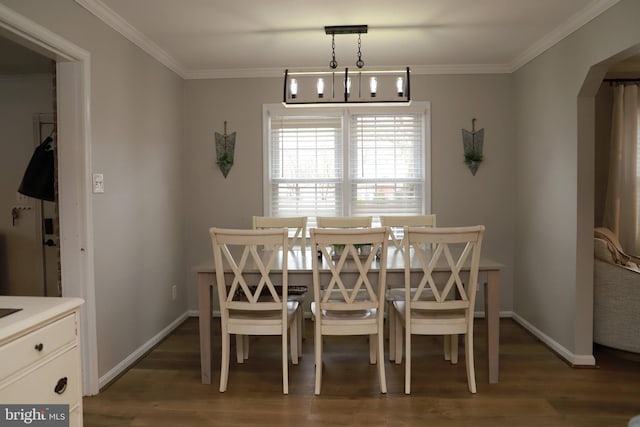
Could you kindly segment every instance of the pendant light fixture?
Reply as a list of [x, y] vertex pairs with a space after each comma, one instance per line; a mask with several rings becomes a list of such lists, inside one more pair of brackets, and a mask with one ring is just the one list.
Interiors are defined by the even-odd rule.
[[[299, 70], [289, 69], [285, 70], [284, 77], [283, 104], [288, 105], [324, 104], [343, 103], [401, 103], [406, 104], [410, 102], [410, 67], [382, 68], [365, 68], [365, 64], [362, 58], [361, 35], [368, 32], [368, 25], [348, 25], [346, 26], [325, 26], [325, 33], [331, 36], [331, 50], [332, 54], [328, 69], [310, 70]], [[338, 69], [335, 53], [335, 35], [358, 34], [357, 57], [354, 68]]]

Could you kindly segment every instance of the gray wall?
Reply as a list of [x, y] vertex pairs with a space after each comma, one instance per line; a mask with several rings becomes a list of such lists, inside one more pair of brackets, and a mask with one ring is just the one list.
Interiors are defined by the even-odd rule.
[[590, 69], [601, 62], [622, 59], [614, 56], [624, 50], [629, 54], [640, 41], [640, 26], [636, 25], [640, 12], [640, 2], [635, 0], [622, 1], [520, 69], [515, 74], [516, 142], [517, 217], [514, 310], [520, 318], [577, 356], [592, 355], [592, 323], [593, 267], [592, 252], [594, 156], [594, 97], [604, 72], [601, 66]]
[[[212, 259], [206, 230], [209, 226], [248, 227], [252, 215], [262, 212], [262, 104], [280, 101], [281, 85], [280, 79], [198, 80], [184, 82], [71, 0], [0, 0], [6, 5], [91, 52], [92, 171], [105, 173], [106, 194], [93, 196], [96, 255], [96, 288], [100, 376], [106, 373], [187, 309], [196, 307], [195, 275], [190, 268]], [[518, 317], [576, 355], [591, 355], [592, 263], [589, 244], [593, 222], [593, 118], [579, 121], [579, 104], [593, 112], [593, 94], [579, 100], [590, 67], [640, 43], [640, 1], [624, 0], [511, 75], [413, 76], [413, 99], [432, 102], [432, 209], [442, 225], [484, 223], [487, 227], [485, 254], [504, 264], [502, 310], [514, 310]], [[485, 128], [485, 160], [474, 178], [463, 163], [460, 128], [469, 128], [475, 116], [478, 127]], [[236, 163], [225, 180], [215, 165], [213, 134], [222, 131], [225, 119], [237, 134]], [[178, 301], [170, 302], [170, 284], [178, 284]]]
[[[5, 5], [91, 53], [91, 106], [92, 172], [104, 173], [106, 193], [93, 195], [95, 258], [95, 280], [99, 375], [103, 376], [161, 331], [187, 310], [186, 300], [183, 226], [186, 210], [182, 201], [183, 97], [183, 80], [102, 22], [72, 0], [1, 0]], [[178, 285], [178, 299], [171, 301], [171, 284]]]
[[[514, 208], [514, 122], [511, 75], [416, 76], [412, 77], [412, 99], [431, 102], [432, 212], [438, 215], [438, 224], [443, 226], [485, 224], [487, 228], [483, 253], [505, 265], [501, 302], [502, 310], [511, 311], [513, 294]], [[212, 226], [227, 227], [251, 227], [251, 216], [263, 214], [262, 173], [262, 104], [281, 102], [282, 80], [266, 79], [189, 80], [185, 84], [185, 165], [186, 205], [190, 216], [186, 231], [188, 267], [212, 263], [212, 253], [207, 229]], [[474, 177], [463, 161], [461, 128], [471, 129], [471, 118], [477, 118], [476, 128], [485, 128], [484, 161]], [[235, 162], [227, 178], [223, 177], [215, 162], [214, 133], [223, 131], [225, 119], [228, 123], [228, 132], [236, 132]], [[195, 272], [189, 271], [186, 279], [189, 289], [189, 307], [196, 310], [197, 300]]]

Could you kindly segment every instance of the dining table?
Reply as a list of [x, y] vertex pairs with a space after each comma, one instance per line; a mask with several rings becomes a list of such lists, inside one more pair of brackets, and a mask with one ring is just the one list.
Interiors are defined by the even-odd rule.
[[[487, 257], [481, 256], [479, 265], [478, 284], [484, 288], [484, 318], [487, 323], [488, 383], [494, 384], [499, 382], [499, 325], [501, 272], [503, 265]], [[209, 261], [193, 267], [197, 277], [201, 368], [201, 380], [203, 384], [211, 384], [212, 372], [211, 333], [214, 315], [213, 308], [217, 304], [216, 275], [213, 258]], [[317, 252], [297, 247], [287, 250], [287, 271], [289, 284], [307, 286], [312, 295], [312, 257], [318, 256]], [[387, 288], [404, 287], [404, 250], [390, 246], [387, 253], [386, 272]], [[272, 274], [277, 275], [282, 273], [282, 249], [272, 265]], [[423, 272], [417, 260], [412, 255], [410, 263], [410, 275], [418, 276]], [[448, 276], [451, 271], [444, 265], [435, 268], [434, 277], [440, 274]], [[248, 266], [244, 269], [245, 273], [259, 275], [259, 271]], [[331, 274], [325, 261], [319, 274]], [[371, 272], [380, 268], [378, 257], [372, 263]], [[225, 275], [233, 275], [232, 269], [225, 264]], [[463, 278], [469, 267], [463, 266], [461, 272]], [[355, 263], [351, 260], [355, 274]]]

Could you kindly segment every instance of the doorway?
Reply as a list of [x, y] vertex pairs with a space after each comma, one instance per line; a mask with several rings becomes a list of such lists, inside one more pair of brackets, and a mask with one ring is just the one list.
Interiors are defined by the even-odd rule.
[[66, 297], [79, 297], [85, 301], [81, 308], [80, 318], [83, 382], [83, 395], [97, 394], [99, 390], [96, 331], [94, 253], [92, 211], [90, 192], [90, 154], [91, 142], [90, 119], [90, 56], [88, 52], [0, 3], [0, 35], [56, 61], [56, 92], [58, 151], [57, 155], [59, 218], [60, 267], [62, 295]]
[[[52, 87], [55, 63], [5, 39], [0, 41], [0, 54], [4, 58], [9, 54], [12, 58], [21, 57], [23, 65], [17, 67], [0, 60], [0, 125], [3, 130], [3, 136], [0, 140], [0, 239], [0, 295], [25, 296], [60, 296], [56, 283], [45, 286], [41, 212], [43, 207], [55, 211], [55, 203], [42, 204], [39, 200], [20, 193], [19, 188], [27, 167], [36, 147], [40, 145], [40, 133], [56, 125], [47, 125], [41, 130], [33, 120], [40, 115], [46, 123], [53, 123], [54, 96]], [[53, 259], [49, 262], [56, 271], [58, 261]], [[54, 250], [48, 257], [58, 257]], [[42, 110], [49, 113], [34, 113]], [[41, 171], [41, 167], [34, 170]]]

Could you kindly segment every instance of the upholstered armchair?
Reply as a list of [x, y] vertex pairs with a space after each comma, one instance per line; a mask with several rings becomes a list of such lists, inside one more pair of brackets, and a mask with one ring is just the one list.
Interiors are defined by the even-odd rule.
[[621, 350], [640, 353], [640, 259], [631, 256], [624, 253], [616, 237], [608, 229], [596, 228], [594, 235], [594, 342], [606, 346]]

